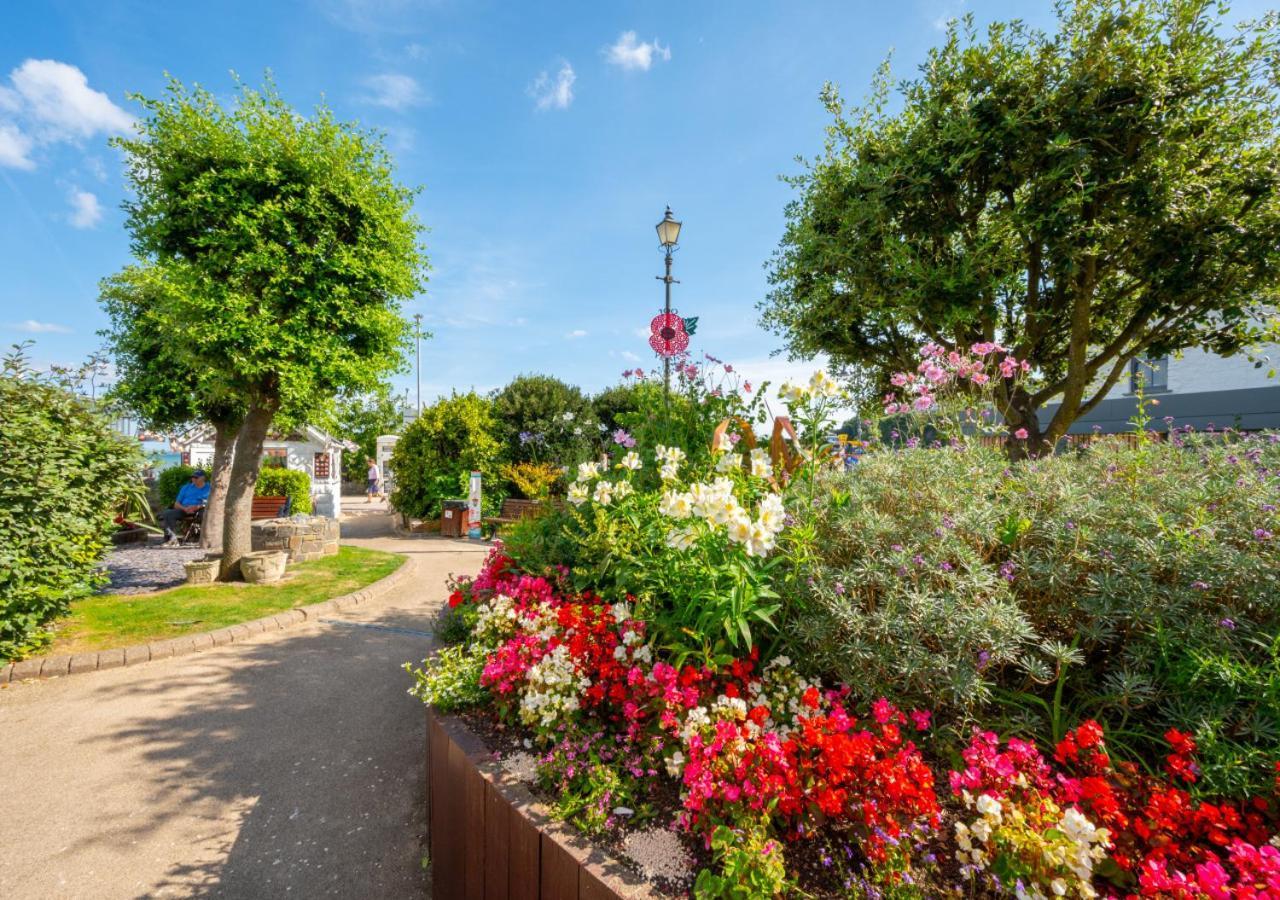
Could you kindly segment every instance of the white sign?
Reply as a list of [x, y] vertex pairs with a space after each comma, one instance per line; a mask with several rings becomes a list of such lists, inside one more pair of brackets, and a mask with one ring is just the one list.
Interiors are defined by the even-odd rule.
[[475, 538], [481, 538], [481, 472], [473, 471], [470, 476], [468, 503], [468, 537]]

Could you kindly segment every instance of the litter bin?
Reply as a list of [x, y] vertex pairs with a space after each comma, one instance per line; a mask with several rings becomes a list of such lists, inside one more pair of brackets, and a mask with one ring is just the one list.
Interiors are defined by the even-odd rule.
[[443, 500], [442, 508], [441, 531], [441, 536], [460, 538], [465, 536], [467, 532], [467, 523], [468, 505], [466, 500], [459, 499]]

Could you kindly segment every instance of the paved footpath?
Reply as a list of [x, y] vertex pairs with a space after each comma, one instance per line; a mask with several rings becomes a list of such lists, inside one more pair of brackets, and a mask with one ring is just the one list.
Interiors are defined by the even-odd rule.
[[373, 511], [343, 523], [344, 543], [405, 553], [412, 575], [383, 597], [350, 612], [214, 649], [133, 667], [10, 686], [0, 692], [0, 898], [91, 898], [208, 897], [231, 898], [421, 898], [425, 892], [424, 723], [422, 704], [405, 693], [410, 680], [400, 665], [426, 655], [434, 615], [446, 596], [445, 577], [478, 570], [486, 547], [464, 542], [389, 537], [387, 516]]

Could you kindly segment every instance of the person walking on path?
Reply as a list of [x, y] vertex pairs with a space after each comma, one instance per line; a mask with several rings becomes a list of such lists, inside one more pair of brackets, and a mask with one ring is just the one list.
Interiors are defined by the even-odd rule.
[[374, 499], [380, 495], [380, 471], [374, 459], [367, 458], [368, 469], [367, 474], [367, 502], [372, 503]]

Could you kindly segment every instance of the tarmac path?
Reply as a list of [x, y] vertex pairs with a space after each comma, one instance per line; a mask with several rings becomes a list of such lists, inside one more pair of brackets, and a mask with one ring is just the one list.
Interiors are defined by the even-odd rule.
[[459, 540], [392, 538], [386, 513], [354, 504], [357, 513], [343, 522], [343, 542], [406, 554], [412, 575], [385, 595], [351, 611], [201, 652], [131, 667], [13, 685], [0, 691], [0, 898], [94, 898], [207, 897], [230, 898], [421, 898], [426, 893], [423, 705], [406, 694], [410, 681], [401, 664], [427, 655], [434, 616], [446, 597], [445, 576], [475, 572], [488, 548]]

